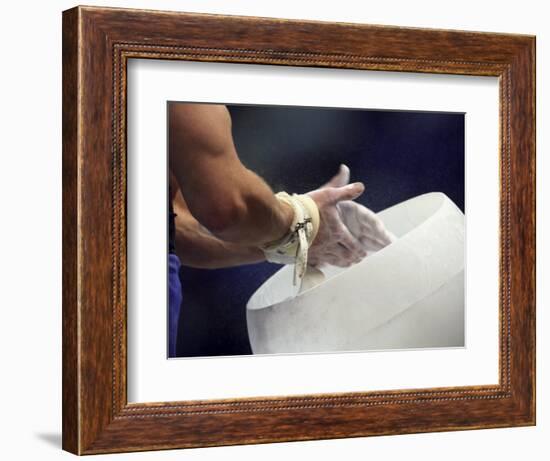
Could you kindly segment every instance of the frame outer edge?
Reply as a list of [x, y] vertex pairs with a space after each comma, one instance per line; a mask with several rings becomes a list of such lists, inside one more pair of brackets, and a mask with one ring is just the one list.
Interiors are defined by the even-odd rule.
[[78, 288], [78, 210], [79, 170], [78, 166], [79, 112], [79, 23], [80, 17], [78, 7], [62, 12], [62, 267], [62, 449], [75, 454], [80, 454], [80, 399], [78, 319], [79, 315]]
[[537, 299], [536, 282], [537, 284], [536, 273], [536, 235], [537, 231], [536, 222], [536, 212], [537, 208], [536, 203], [536, 154], [537, 150], [536, 131], [536, 120], [537, 116], [536, 107], [536, 95], [537, 91], [536, 78], [536, 72], [537, 62], [536, 53], [537, 43], [536, 36], [532, 36], [532, 43], [530, 51], [532, 63], [532, 78], [531, 82], [532, 88], [532, 96], [531, 105], [533, 129], [531, 143], [534, 161], [531, 181], [534, 187], [533, 200], [533, 207], [532, 212], [534, 224], [534, 240], [535, 246], [534, 263], [534, 267], [532, 276], [535, 284], [534, 289], [534, 311], [532, 329], [532, 339], [533, 355], [531, 364], [533, 376], [532, 375], [533, 385], [533, 393], [531, 406], [532, 412], [532, 424], [536, 427], [537, 413], [536, 401], [537, 393], [537, 380], [536, 341], [536, 321]]
[[[120, 365], [118, 361], [113, 361], [117, 346], [114, 340], [116, 328], [114, 321], [119, 293], [118, 284], [113, 282], [119, 275], [119, 264], [113, 265], [113, 261], [118, 261], [120, 253], [114, 227], [120, 208], [113, 214], [114, 195], [118, 197], [119, 183], [113, 173], [118, 158], [112, 142], [113, 124], [112, 100], [114, 92], [112, 84], [112, 50], [108, 35], [102, 21], [98, 21], [83, 7], [77, 7], [78, 38], [77, 53], [78, 84], [77, 107], [78, 132], [76, 153], [78, 185], [76, 193], [77, 210], [77, 320], [79, 435], [79, 454], [89, 453], [92, 445], [109, 429], [120, 405], [112, 389], [120, 382], [113, 368]], [[115, 203], [117, 207], [124, 206], [124, 201]]]
[[510, 122], [511, 174], [509, 192], [511, 196], [510, 216], [511, 222], [510, 248], [511, 266], [510, 276], [511, 280], [511, 327], [514, 334], [511, 347], [512, 391], [515, 404], [515, 416], [517, 423], [525, 425], [536, 425], [536, 401], [535, 397], [536, 375], [535, 317], [536, 303], [536, 219], [535, 215], [536, 205], [535, 177], [536, 171], [535, 128], [535, 58], [534, 53], [535, 41], [532, 37], [527, 39], [512, 61], [510, 69], [511, 79], [511, 118]]

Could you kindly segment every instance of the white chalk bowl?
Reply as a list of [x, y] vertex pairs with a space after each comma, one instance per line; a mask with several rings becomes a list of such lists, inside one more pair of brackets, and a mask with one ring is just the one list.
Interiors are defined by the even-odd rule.
[[254, 354], [296, 353], [464, 346], [464, 214], [445, 194], [435, 192], [422, 195], [398, 204], [378, 213], [385, 225], [398, 238], [392, 244], [368, 256], [358, 264], [346, 269], [331, 267], [324, 268], [325, 280], [293, 297], [292, 279], [293, 266], [285, 266], [259, 287], [247, 303], [247, 320], [250, 343]]

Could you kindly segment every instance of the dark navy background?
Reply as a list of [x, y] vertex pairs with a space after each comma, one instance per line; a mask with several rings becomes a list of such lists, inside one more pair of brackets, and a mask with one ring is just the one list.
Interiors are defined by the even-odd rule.
[[[351, 171], [351, 181], [364, 181], [366, 189], [359, 201], [375, 212], [420, 194], [435, 191], [445, 192], [464, 212], [464, 114], [335, 109], [271, 106], [228, 106], [232, 117], [234, 139], [239, 157], [246, 166], [263, 177], [274, 190], [301, 193], [317, 188], [333, 176], [341, 163], [347, 164]], [[179, 322], [177, 356], [196, 356], [238, 355], [251, 353], [247, 332], [245, 306], [251, 295], [279, 266], [266, 263], [226, 269], [214, 270], [195, 269], [183, 266], [180, 273], [183, 287], [183, 303]]]

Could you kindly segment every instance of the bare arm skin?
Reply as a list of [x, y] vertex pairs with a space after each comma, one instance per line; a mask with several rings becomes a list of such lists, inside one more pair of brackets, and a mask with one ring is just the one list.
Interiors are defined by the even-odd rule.
[[[231, 119], [227, 108], [223, 105], [170, 103], [168, 107], [169, 127], [169, 152], [170, 168], [175, 177], [192, 217], [211, 232], [217, 239], [216, 243], [211, 242], [213, 246], [220, 245], [221, 241], [255, 247], [281, 238], [289, 229], [293, 216], [292, 208], [276, 199], [273, 192], [265, 182], [241, 163], [236, 152], [231, 132]], [[186, 245], [186, 251], [193, 247]]]
[[180, 191], [176, 189], [173, 205], [176, 216], [175, 220], [176, 228], [176, 252], [182, 264], [192, 267], [211, 269], [261, 262], [265, 260], [263, 252], [257, 247], [241, 245], [221, 240], [212, 234], [205, 228], [192, 216]]

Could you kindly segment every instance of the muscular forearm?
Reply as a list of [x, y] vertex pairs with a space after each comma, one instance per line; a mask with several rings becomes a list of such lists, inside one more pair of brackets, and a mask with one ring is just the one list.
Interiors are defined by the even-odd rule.
[[182, 264], [193, 267], [212, 269], [235, 266], [260, 262], [264, 260], [264, 256], [262, 251], [256, 247], [252, 246], [246, 246], [220, 240], [205, 229], [184, 209], [180, 208], [176, 208], [176, 252]]
[[[227, 206], [233, 207], [229, 219], [222, 217], [219, 227], [209, 229], [224, 241], [258, 246], [278, 239], [284, 235], [289, 229], [294, 213], [289, 205], [278, 200], [269, 186], [257, 175], [242, 166], [236, 169], [230, 181], [234, 191], [233, 206], [230, 202]], [[209, 218], [205, 217], [206, 222]]]

